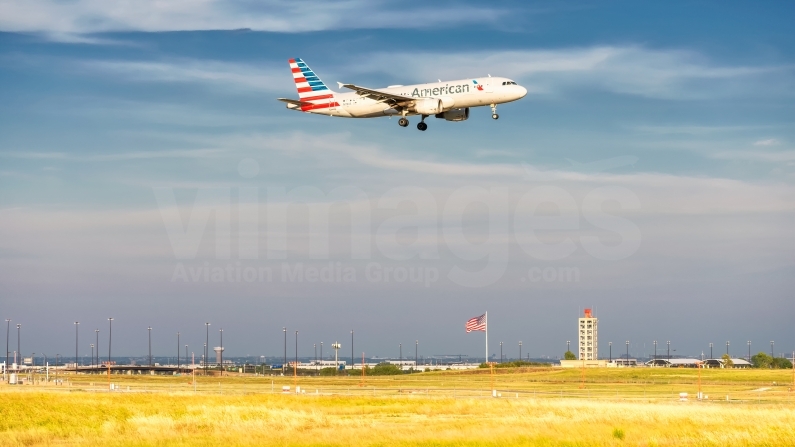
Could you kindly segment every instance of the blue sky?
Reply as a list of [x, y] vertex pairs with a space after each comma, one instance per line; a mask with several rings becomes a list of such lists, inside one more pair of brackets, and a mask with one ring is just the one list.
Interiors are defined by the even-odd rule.
[[[335, 2], [118, 2], [38, 0], [0, 3], [0, 316], [24, 324], [23, 352], [71, 352], [72, 321], [79, 320], [86, 334], [113, 315], [119, 355], [146, 353], [146, 327], [152, 325], [156, 354], [167, 355], [177, 330], [192, 347], [202, 345], [205, 320], [224, 328], [230, 355], [279, 355], [282, 325], [300, 331], [304, 356], [314, 344], [361, 334], [355, 350], [386, 357], [419, 338], [424, 354], [460, 353], [482, 355], [482, 335], [462, 334], [464, 320], [489, 310], [491, 351], [520, 341], [531, 356], [560, 355], [576, 336], [575, 320], [582, 307], [595, 306], [602, 323], [600, 353], [606, 354], [606, 342], [632, 340], [632, 354], [649, 354], [653, 340], [671, 340], [681, 353], [697, 355], [711, 342], [724, 346], [727, 339], [744, 355], [747, 339], [763, 350], [772, 339], [785, 351], [795, 348], [788, 326], [795, 274], [795, 76], [794, 6], [783, 1], [759, 4], [692, 2], [640, 5], [634, 2], [504, 3]], [[275, 97], [296, 97], [286, 59], [301, 56], [331, 88], [339, 81], [374, 87], [493, 75], [511, 77], [530, 91], [522, 101], [499, 106], [500, 120], [490, 120], [488, 109], [475, 109], [465, 123], [430, 120], [428, 132], [400, 128], [393, 119], [349, 120], [291, 113]], [[273, 270], [273, 282], [184, 282], [177, 269], [226, 268]], [[271, 255], [269, 215], [281, 189], [310, 206], [290, 205], [283, 258]], [[329, 266], [356, 271], [355, 282], [283, 282], [282, 268]], [[439, 276], [431, 285], [367, 280], [369, 264]], [[179, 234], [206, 213], [206, 226], [191, 235], [196, 254], [178, 259]], [[325, 222], [328, 218], [328, 254], [315, 257], [312, 222]], [[458, 267], [480, 283], [466, 285], [450, 276]], [[229, 208], [198, 200], [206, 194], [228, 198]], [[386, 204], [397, 187], [406, 200], [391, 211]], [[366, 241], [368, 255], [355, 258], [353, 241]], [[258, 215], [248, 235], [239, 223]], [[575, 270], [576, 281], [557, 278]], [[228, 257], [220, 249], [230, 235]], [[492, 193], [478, 200], [475, 188]], [[397, 215], [410, 216], [394, 228]], [[478, 276], [494, 267], [495, 277]]]

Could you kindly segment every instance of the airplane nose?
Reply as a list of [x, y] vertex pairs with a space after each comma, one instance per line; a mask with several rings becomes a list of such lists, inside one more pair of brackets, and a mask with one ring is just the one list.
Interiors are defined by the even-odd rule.
[[519, 94], [519, 98], [523, 98], [527, 93], [527, 89], [521, 86], [518, 86]]

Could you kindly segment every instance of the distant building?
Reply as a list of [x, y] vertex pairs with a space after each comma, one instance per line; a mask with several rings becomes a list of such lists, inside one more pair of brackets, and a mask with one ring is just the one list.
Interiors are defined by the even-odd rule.
[[598, 332], [597, 327], [598, 323], [598, 319], [593, 316], [590, 308], [584, 309], [584, 317], [579, 318], [579, 354], [578, 359], [588, 361], [598, 359]]
[[644, 363], [648, 366], [657, 367], [667, 367], [690, 368], [696, 368], [700, 362], [698, 359], [690, 358], [681, 358], [665, 359], [657, 358]]
[[[704, 361], [704, 368], [723, 368], [725, 367], [723, 359], [708, 359]], [[732, 368], [737, 368], [741, 369], [745, 368], [749, 368], [753, 365], [747, 361], [743, 359], [732, 358]]]
[[[704, 368], [724, 368], [724, 363], [723, 359], [709, 359], [702, 361], [697, 359], [689, 358], [658, 359], [660, 358], [647, 361], [646, 366], [689, 368], [697, 368], [699, 364], [702, 364]], [[743, 359], [732, 359], [733, 368], [747, 368], [752, 367], [750, 363]]]
[[564, 368], [599, 368], [608, 367], [609, 363], [605, 358], [601, 360], [560, 360], [560, 366]]
[[639, 365], [637, 359], [631, 358], [617, 358], [612, 360], [607, 366], [620, 367], [635, 367]]

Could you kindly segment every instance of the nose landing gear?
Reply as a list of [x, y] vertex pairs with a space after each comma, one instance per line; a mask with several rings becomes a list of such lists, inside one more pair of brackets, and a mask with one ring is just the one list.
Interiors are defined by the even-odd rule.
[[492, 118], [495, 120], [499, 119], [499, 116], [496, 111], [496, 104], [490, 104], [492, 112]]

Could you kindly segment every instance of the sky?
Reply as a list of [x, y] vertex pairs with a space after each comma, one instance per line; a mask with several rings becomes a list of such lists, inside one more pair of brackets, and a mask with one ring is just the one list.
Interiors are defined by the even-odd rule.
[[[262, 1], [159, 1], [32, 0], [0, 2], [0, 316], [11, 320], [10, 351], [17, 349], [16, 324], [20, 324], [22, 353], [73, 354], [76, 321], [80, 321], [78, 350], [87, 355], [98, 328], [102, 353], [107, 349], [108, 317], [113, 317], [113, 355], [145, 355], [150, 325], [154, 355], [176, 355], [176, 334], [200, 356], [209, 321], [210, 345], [217, 345], [222, 327], [227, 355], [282, 355], [285, 329], [291, 354], [297, 330], [299, 356], [312, 356], [314, 344], [340, 342], [349, 357], [352, 329], [356, 355], [396, 357], [418, 342], [420, 355], [485, 355], [484, 333], [464, 333], [464, 321], [488, 311], [489, 353], [517, 357], [519, 340], [525, 355], [558, 357], [577, 340], [577, 317], [591, 307], [600, 319], [599, 356], [608, 357], [608, 342], [641, 357], [670, 340], [675, 355], [699, 355], [713, 345], [745, 357], [749, 340], [753, 351], [795, 351], [791, 322], [795, 303], [795, 11], [792, 3], [690, 2], [508, 2]], [[493, 75], [511, 78], [529, 91], [523, 100], [498, 106], [499, 120], [491, 120], [489, 108], [475, 108], [464, 123], [429, 118], [427, 132], [397, 126], [397, 119], [334, 119], [287, 110], [276, 98], [297, 98], [287, 60], [300, 56], [334, 91], [339, 81], [373, 88]]]

